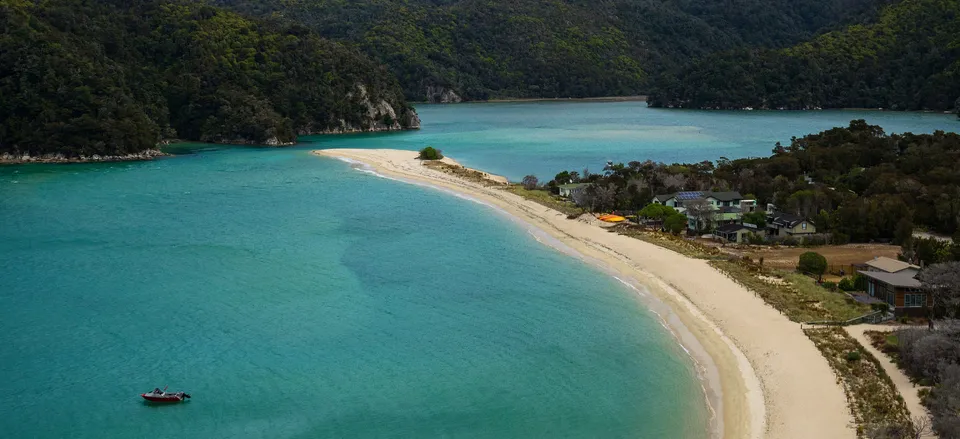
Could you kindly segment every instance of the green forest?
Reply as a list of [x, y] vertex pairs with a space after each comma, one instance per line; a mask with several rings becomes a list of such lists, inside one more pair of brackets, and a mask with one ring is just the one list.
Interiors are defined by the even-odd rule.
[[960, 232], [960, 168], [960, 134], [938, 131], [932, 134], [886, 134], [880, 126], [868, 125], [864, 120], [854, 120], [849, 125], [794, 139], [786, 147], [777, 143], [769, 157], [670, 165], [648, 161], [609, 165], [602, 174], [582, 175], [576, 172], [563, 171], [547, 187], [573, 182], [593, 182], [586, 193], [592, 206], [599, 211], [622, 210], [637, 211], [649, 204], [654, 195], [682, 191], [738, 191], [763, 205], [773, 202], [779, 209], [810, 219], [816, 226], [818, 232], [831, 234], [833, 243], [888, 241], [904, 244], [912, 229], [920, 227], [952, 237]]
[[420, 124], [394, 77], [387, 70], [355, 49], [323, 38], [304, 26], [261, 22], [193, 0], [52, 0], [46, 1], [0, 0], [0, 152], [14, 155], [59, 153], [69, 156], [116, 155], [131, 154], [153, 148], [165, 138], [213, 142], [279, 144], [294, 142], [297, 135], [328, 131], [416, 128]]
[[827, 33], [808, 42], [776, 50], [742, 49], [712, 54], [666, 72], [657, 79], [649, 100], [652, 106], [692, 108], [737, 109], [748, 107], [764, 108], [807, 109], [820, 107], [879, 108], [898, 110], [947, 110], [960, 106], [960, 0], [905, 0], [884, 9], [876, 22]]
[[744, 47], [786, 47], [807, 40], [824, 31], [869, 20], [886, 0], [735, 0], [727, 2], [704, 0], [521, 0], [503, 1], [481, 0], [213, 0], [218, 4], [250, 15], [304, 24], [326, 37], [358, 47], [390, 68], [401, 84], [408, 99], [419, 101], [438, 100], [440, 92], [450, 90], [466, 101], [500, 98], [563, 98], [642, 94], [648, 91], [652, 78], [661, 72], [714, 52]]

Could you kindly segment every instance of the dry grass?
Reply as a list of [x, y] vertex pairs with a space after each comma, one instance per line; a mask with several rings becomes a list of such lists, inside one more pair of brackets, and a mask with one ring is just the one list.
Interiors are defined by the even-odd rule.
[[516, 184], [505, 186], [505, 190], [542, 205], [549, 208], [559, 211], [569, 216], [574, 215], [578, 216], [584, 212], [584, 210], [576, 206], [573, 202], [559, 197], [545, 190], [527, 190], [522, 185]]
[[449, 174], [465, 180], [492, 186], [504, 186], [503, 182], [495, 180], [490, 174], [461, 166], [436, 160], [422, 160], [423, 166]]
[[746, 246], [739, 248], [728, 246], [724, 249], [728, 253], [739, 256], [747, 256], [755, 260], [763, 257], [765, 266], [786, 270], [794, 270], [801, 254], [811, 250], [821, 254], [827, 259], [828, 265], [835, 266], [846, 266], [862, 263], [879, 256], [885, 256], [895, 260], [901, 247], [885, 244], [848, 244], [839, 246], [824, 246], [808, 248], [800, 247]]
[[[903, 426], [912, 425], [910, 415], [905, 403], [892, 381], [875, 358], [856, 341], [839, 327], [804, 329], [805, 333], [814, 343], [834, 370], [847, 396], [850, 409], [857, 425], [857, 437], [865, 437], [865, 432], [872, 426], [890, 425]], [[858, 359], [853, 359], [851, 352], [858, 352]]]
[[700, 243], [699, 241], [686, 239], [682, 237], [663, 232], [646, 230], [640, 227], [618, 226], [615, 230], [620, 234], [644, 241], [673, 251], [689, 257], [704, 259], [720, 258], [724, 256], [717, 248]]
[[813, 279], [799, 274], [766, 269], [762, 270], [754, 264], [724, 260], [713, 260], [711, 264], [745, 287], [755, 292], [765, 301], [793, 321], [800, 322], [823, 321], [844, 321], [870, 313], [872, 308], [864, 304], [857, 302], [840, 292], [832, 292], [816, 284]]

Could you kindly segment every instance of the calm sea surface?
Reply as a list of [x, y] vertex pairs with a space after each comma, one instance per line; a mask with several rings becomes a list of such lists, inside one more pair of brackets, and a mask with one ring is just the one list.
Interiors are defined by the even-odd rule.
[[[892, 113], [719, 113], [654, 111], [637, 104], [551, 103], [441, 106], [420, 106], [425, 129], [412, 133], [313, 138], [299, 148], [281, 149], [182, 147], [193, 153], [146, 163], [0, 167], [0, 393], [0, 436], [15, 438], [153, 438], [158, 436], [300, 438], [570, 438], [623, 437], [699, 439], [707, 437], [708, 410], [693, 362], [634, 292], [598, 270], [537, 242], [528, 230], [476, 203], [435, 190], [378, 178], [338, 161], [308, 155], [313, 147], [438, 147], [465, 163], [516, 178], [532, 172], [548, 177], [559, 168], [600, 168], [605, 160], [691, 160], [766, 154], [774, 142], [862, 117], [898, 131], [926, 132], [958, 126], [950, 116]], [[139, 402], [138, 393], [163, 385], [194, 394], [190, 403], [156, 408]]]

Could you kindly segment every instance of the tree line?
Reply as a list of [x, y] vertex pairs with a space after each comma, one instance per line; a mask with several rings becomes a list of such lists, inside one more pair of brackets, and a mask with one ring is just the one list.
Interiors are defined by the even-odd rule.
[[717, 109], [741, 109], [749, 107], [769, 109], [876, 108], [899, 110], [946, 110], [960, 108], [960, 26], [960, 0], [904, 0], [885, 8], [875, 22], [826, 33], [807, 42], [786, 48], [742, 48], [710, 54], [665, 72], [657, 77], [648, 101], [651, 106]]
[[745, 47], [787, 47], [846, 24], [863, 22], [874, 16], [877, 6], [890, 0], [736, 0], [733, 4], [704, 0], [616, 0], [599, 2], [583, 0], [522, 0], [508, 1], [432, 0], [214, 0], [218, 4], [252, 15], [305, 24], [330, 38], [356, 46], [388, 66], [401, 83], [408, 99], [422, 101], [434, 98], [438, 89], [452, 90], [468, 101], [510, 97], [559, 98], [641, 94], [649, 90], [649, 78], [665, 69], [714, 52]]
[[932, 134], [886, 134], [881, 127], [867, 124], [864, 120], [854, 120], [846, 127], [839, 127], [793, 139], [787, 146], [776, 143], [769, 157], [668, 164], [651, 162], [609, 163], [601, 173], [562, 171], [546, 184], [547, 189], [574, 182], [592, 183], [577, 200], [596, 211], [622, 210], [638, 211], [651, 203], [654, 195], [685, 191], [738, 191], [747, 198], [757, 200], [759, 207], [771, 202], [780, 210], [805, 217], [816, 225], [818, 232], [829, 233], [835, 243], [880, 241], [914, 245], [923, 241], [910, 239], [913, 230], [920, 227], [949, 236], [960, 233], [960, 135], [938, 131]]
[[[382, 67], [355, 49], [322, 38], [306, 27], [257, 21], [195, 0], [56, 0], [44, 1], [0, 0], [0, 141], [0, 153], [31, 154], [61, 153], [70, 156], [131, 154], [155, 147], [163, 138], [233, 143], [285, 143], [294, 141], [297, 135], [353, 127], [408, 127], [414, 120], [414, 115], [395, 79]], [[370, 103], [387, 102], [395, 111], [369, 115]]]

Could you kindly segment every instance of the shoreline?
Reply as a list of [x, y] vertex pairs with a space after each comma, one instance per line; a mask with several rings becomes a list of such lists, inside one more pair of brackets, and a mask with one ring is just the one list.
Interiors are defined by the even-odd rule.
[[[856, 436], [844, 395], [830, 366], [796, 323], [791, 322], [750, 292], [701, 260], [692, 259], [646, 242], [609, 232], [600, 227], [580, 221], [568, 220], [565, 215], [500, 189], [471, 182], [422, 166], [413, 151], [379, 150], [317, 150], [314, 155], [345, 159], [366, 164], [386, 176], [462, 194], [505, 212], [512, 218], [542, 232], [585, 257], [586, 261], [596, 260], [613, 275], [633, 280], [663, 303], [671, 315], [661, 318], [674, 329], [682, 328], [704, 349], [702, 353], [691, 352], [699, 367], [708, 369], [712, 362], [716, 371], [715, 380], [708, 376], [703, 381], [708, 399], [714, 392], [723, 438], [808, 438], [812, 437], [851, 438]], [[692, 343], [680, 333], [676, 336], [683, 346]]]

